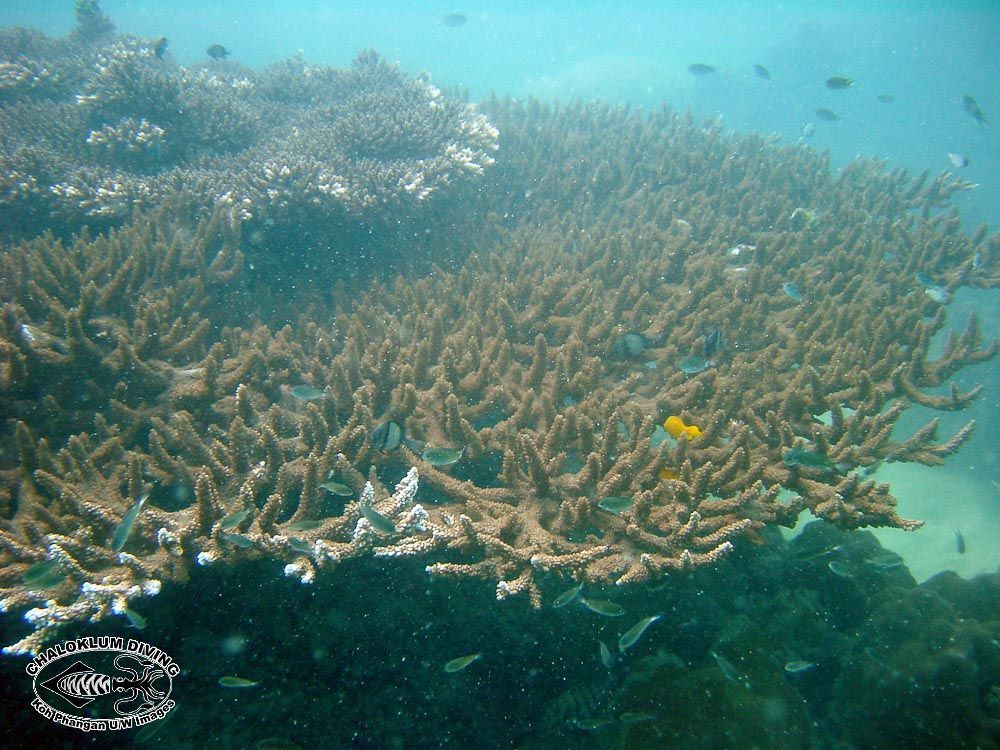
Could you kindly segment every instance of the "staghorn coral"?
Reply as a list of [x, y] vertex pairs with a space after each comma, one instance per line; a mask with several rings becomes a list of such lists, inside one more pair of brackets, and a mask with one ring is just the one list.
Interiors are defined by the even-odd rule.
[[[647, 117], [595, 106], [548, 107], [493, 101], [485, 109], [510, 141], [480, 190], [463, 193], [473, 222], [454, 241], [479, 243], [459, 269], [372, 285], [275, 331], [249, 301], [235, 304], [247, 320], [237, 328], [220, 326], [247, 270], [238, 261], [238, 214], [224, 209], [192, 231], [172, 204], [108, 238], [80, 238], [69, 253], [50, 236], [6, 250], [0, 395], [14, 409], [1, 437], [8, 458], [0, 487], [9, 510], [0, 527], [0, 585], [7, 610], [31, 607], [30, 631], [11, 652], [35, 650], [66, 619], [101, 617], [166, 580], [182, 580], [192, 566], [268, 556], [305, 584], [352, 555], [419, 556], [432, 576], [485, 578], [501, 599], [522, 595], [537, 607], [561, 577], [624, 585], [715, 562], [770, 524], [793, 525], [803, 508], [842, 527], [919, 525], [896, 515], [890, 488], [866, 479], [865, 470], [882, 460], [938, 462], [970, 435], [971, 426], [938, 444], [933, 423], [900, 442], [891, 430], [909, 402], [961, 409], [977, 392], [930, 398], [922, 389], [944, 383], [958, 368], [996, 355], [973, 321], [937, 360], [927, 360], [929, 341], [945, 320], [914, 275], [918, 271], [953, 284], [994, 285], [1000, 263], [994, 238], [964, 236], [949, 213], [926, 212], [907, 176], [858, 161], [834, 180], [824, 158], [804, 148], [779, 148], [756, 136], [735, 138], [664, 111]], [[411, 441], [465, 447], [463, 460], [451, 467], [432, 467], [408, 447], [384, 454], [369, 436], [386, 419], [403, 424]], [[729, 345], [702, 373], [684, 374], [677, 361], [701, 347], [706, 324], [721, 328]], [[641, 331], [650, 343], [643, 362], [611, 357], [612, 342], [624, 331]], [[149, 498], [126, 545], [117, 554], [108, 545], [118, 523], [143, 495]], [[62, 579], [40, 591], [21, 578], [32, 564], [52, 559]], [[656, 439], [654, 427], [670, 415], [699, 430], [678, 441]], [[361, 498], [333, 504], [321, 485], [331, 475]], [[325, 397], [301, 403], [288, 390], [298, 382], [324, 389]], [[633, 503], [618, 514], [597, 506], [605, 496], [628, 496]], [[815, 465], [788, 461], [792, 450], [807, 450]], [[787, 280], [803, 291], [797, 302], [781, 291]], [[80, 379], [91, 405], [74, 404]], [[384, 488], [413, 466], [392, 493]]]
[[0, 215], [19, 238], [37, 233], [41, 225], [69, 233], [81, 219], [99, 227], [123, 223], [135, 207], [149, 207], [181, 192], [193, 197], [202, 217], [218, 206], [232, 207], [244, 219], [287, 224], [298, 221], [335, 223], [398, 217], [403, 212], [423, 213], [429, 198], [481, 177], [492, 163], [499, 136], [495, 128], [472, 106], [445, 96], [424, 77], [411, 79], [372, 50], [360, 53], [349, 71], [311, 66], [296, 58], [259, 72], [230, 61], [214, 60], [184, 68], [156, 54], [155, 41], [114, 33], [95, 2], [80, 3], [77, 8], [80, 32], [58, 40], [21, 29], [0, 31]]

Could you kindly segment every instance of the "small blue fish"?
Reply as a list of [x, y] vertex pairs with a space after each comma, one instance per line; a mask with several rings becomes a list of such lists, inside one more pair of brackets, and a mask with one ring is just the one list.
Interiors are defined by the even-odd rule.
[[681, 360], [679, 364], [679, 369], [684, 373], [688, 375], [693, 375], [705, 371], [709, 366], [709, 361], [703, 357], [692, 355]]
[[394, 421], [387, 421], [379, 424], [371, 431], [370, 438], [373, 446], [383, 453], [389, 453], [397, 450], [403, 441], [405, 433], [401, 425]]
[[648, 339], [644, 334], [632, 331], [621, 335], [615, 338], [612, 343], [611, 350], [612, 359], [621, 360], [631, 359], [639, 356], [649, 348], [650, 344]]
[[702, 352], [705, 359], [711, 359], [715, 353], [721, 349], [723, 342], [722, 332], [718, 329], [714, 328], [704, 336]]
[[782, 289], [785, 295], [794, 301], [798, 302], [802, 300], [802, 294], [793, 282], [783, 282]]
[[808, 450], [800, 446], [796, 446], [787, 450], [783, 455], [782, 460], [784, 465], [789, 467], [798, 466], [810, 469], [833, 473], [837, 472], [837, 466], [828, 456], [812, 451]]
[[364, 517], [374, 529], [382, 533], [386, 534], [395, 532], [396, 528], [395, 524], [368, 504], [364, 502], [359, 502], [359, 507], [360, 511]]

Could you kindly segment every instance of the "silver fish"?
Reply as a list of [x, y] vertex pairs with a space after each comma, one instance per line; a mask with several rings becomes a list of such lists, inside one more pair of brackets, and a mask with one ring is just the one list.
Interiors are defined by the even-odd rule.
[[828, 562], [828, 569], [839, 577], [849, 579], [854, 577], [854, 572], [852, 568], [845, 563], [835, 560]]
[[724, 677], [732, 682], [740, 684], [743, 682], [743, 678], [735, 666], [725, 657], [712, 650], [711, 653]]
[[615, 617], [624, 615], [625, 611], [623, 607], [617, 603], [606, 600], [579, 597], [579, 601], [587, 608], [596, 613], [604, 616]]
[[447, 662], [443, 668], [446, 673], [454, 673], [464, 669], [481, 657], [481, 653], [476, 653], [474, 654], [458, 657]]
[[354, 495], [354, 492], [352, 488], [340, 482], [331, 480], [320, 484], [319, 487], [337, 496], [344, 497], [350, 497]]
[[784, 670], [792, 674], [796, 674], [804, 672], [814, 668], [817, 664], [804, 660], [793, 660], [788, 662], [784, 666]]
[[290, 395], [297, 400], [304, 401], [311, 401], [323, 399], [327, 395], [324, 391], [309, 385], [302, 384], [294, 386], [290, 390]]
[[582, 590], [584, 584], [582, 583], [568, 589], [557, 596], [552, 604], [553, 608], [560, 608], [565, 606], [575, 600]]
[[224, 532], [219, 535], [223, 540], [234, 545], [235, 547], [246, 549], [252, 547], [254, 543], [250, 538], [241, 534]]
[[220, 678], [218, 682], [220, 686], [228, 688], [249, 688], [254, 687], [260, 684], [259, 681], [254, 681], [237, 676], [225, 676]]
[[605, 668], [610, 669], [614, 666], [614, 657], [611, 651], [603, 641], [599, 641], [599, 652], [601, 661]]
[[223, 518], [220, 524], [220, 529], [227, 530], [236, 527], [244, 520], [245, 520], [250, 513], [250, 509], [245, 509], [233, 513]]
[[649, 626], [660, 619], [662, 615], [658, 614], [653, 616], [647, 616], [639, 621], [619, 638], [618, 645], [619, 652], [623, 653], [639, 640]]
[[395, 532], [396, 528], [393, 522], [366, 503], [362, 502], [358, 504], [360, 511], [369, 524], [378, 531], [386, 534]]
[[115, 552], [120, 552], [125, 545], [132, 531], [137, 518], [143, 507], [148, 497], [148, 493], [140, 497], [129, 510], [115, 529], [111, 541], [111, 549]]
[[121, 613], [125, 615], [132, 627], [141, 630], [145, 629], [147, 625], [147, 619], [134, 610], [126, 606], [123, 609]]
[[969, 159], [963, 154], [954, 152], [949, 152], [947, 156], [951, 164], [956, 168], [963, 168], [969, 165]]
[[421, 455], [422, 459], [432, 466], [445, 466], [453, 464], [460, 460], [464, 453], [465, 448], [457, 449], [442, 447], [435, 448], [426, 448]]

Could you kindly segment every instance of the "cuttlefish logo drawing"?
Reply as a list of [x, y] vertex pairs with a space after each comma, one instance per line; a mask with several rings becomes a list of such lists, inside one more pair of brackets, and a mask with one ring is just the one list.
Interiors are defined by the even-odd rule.
[[175, 702], [170, 697], [174, 679], [181, 669], [170, 657], [157, 647], [138, 641], [121, 637], [88, 637], [63, 642], [46, 649], [29, 662], [25, 670], [32, 677], [35, 696], [32, 706], [43, 716], [57, 723], [87, 731], [109, 731], [131, 729], [162, 719], [174, 708]]

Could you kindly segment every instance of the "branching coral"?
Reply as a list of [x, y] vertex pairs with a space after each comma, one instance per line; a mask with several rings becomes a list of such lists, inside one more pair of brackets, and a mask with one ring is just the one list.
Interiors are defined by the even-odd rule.
[[244, 219], [273, 222], [395, 215], [404, 210], [421, 212], [428, 198], [483, 175], [498, 144], [498, 131], [472, 106], [447, 97], [423, 78], [410, 78], [371, 51], [361, 53], [349, 71], [315, 67], [295, 59], [259, 72], [232, 62], [215, 60], [189, 67], [178, 67], [149, 40], [109, 33], [95, 1], [78, 5], [81, 33], [57, 41], [20, 29], [0, 31], [0, 132], [4, 133], [0, 159], [0, 213], [24, 235], [37, 232], [39, 223], [53, 213], [71, 227], [82, 218], [102, 225], [122, 223], [136, 206], [149, 207], [183, 189], [206, 217], [217, 206], [230, 206]]
[[[304, 583], [352, 555], [419, 556], [432, 576], [488, 579], [501, 600], [522, 595], [537, 606], [558, 577], [625, 585], [715, 562], [770, 524], [793, 525], [804, 508], [843, 527], [919, 525], [896, 515], [890, 489], [864, 476], [879, 460], [938, 462], [969, 437], [971, 426], [938, 443], [934, 423], [901, 441], [892, 430], [908, 403], [960, 410], [977, 392], [926, 396], [961, 367], [994, 356], [973, 322], [932, 361], [926, 352], [945, 320], [915, 274], [991, 286], [999, 276], [995, 239], [963, 235], [954, 222], [922, 217], [923, 199], [904, 176], [861, 161], [833, 180], [823, 156], [703, 129], [666, 111], [644, 118], [609, 108], [490, 102], [488, 116], [503, 128], [511, 144], [480, 189], [463, 195], [481, 223], [453, 241], [479, 245], [458, 269], [378, 285], [276, 331], [255, 320], [253, 303], [236, 303], [247, 319], [240, 327], [223, 327], [247, 270], [240, 262], [238, 212], [221, 209], [192, 231], [170, 205], [117, 233], [64, 246], [49, 236], [6, 250], [0, 394], [14, 417], [1, 434], [10, 460], [0, 484], [9, 512], [0, 524], [1, 586], [7, 609], [31, 608], [32, 631], [12, 651], [33, 650], [64, 620], [103, 616], [166, 580], [183, 579], [192, 566], [268, 556]], [[725, 341], [696, 373], [679, 369], [681, 359], [704, 349], [711, 328]], [[120, 552], [109, 546], [115, 530], [143, 495], [148, 498]], [[399, 78], [380, 61], [364, 57], [351, 87], [363, 90], [367, 76]], [[407, 437], [397, 450], [371, 438], [375, 427], [392, 421]], [[613, 341], [630, 331], [643, 343], [638, 358], [612, 357]], [[426, 446], [465, 448], [453, 466], [425, 460]], [[30, 567], [49, 560], [56, 570], [52, 588], [39, 589]], [[296, 171], [275, 163], [267, 180], [298, 184]], [[657, 427], [672, 415], [685, 427], [673, 440]], [[340, 501], [323, 486], [331, 480], [354, 493]]]

